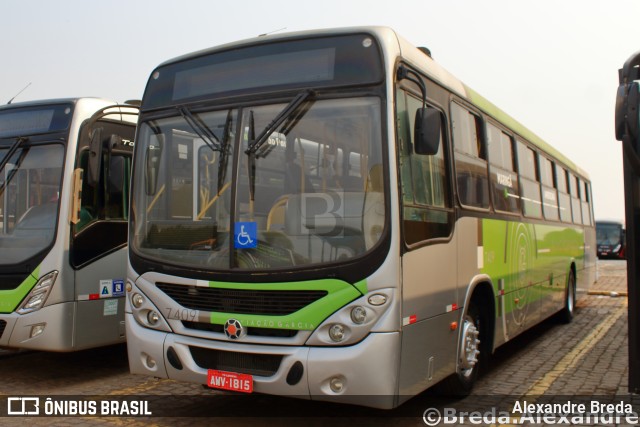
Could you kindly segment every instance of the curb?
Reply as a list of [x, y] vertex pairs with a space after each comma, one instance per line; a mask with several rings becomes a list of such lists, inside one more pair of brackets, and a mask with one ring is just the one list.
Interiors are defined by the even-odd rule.
[[619, 292], [615, 291], [588, 291], [587, 295], [597, 295], [615, 297], [628, 297], [628, 292], [624, 291]]

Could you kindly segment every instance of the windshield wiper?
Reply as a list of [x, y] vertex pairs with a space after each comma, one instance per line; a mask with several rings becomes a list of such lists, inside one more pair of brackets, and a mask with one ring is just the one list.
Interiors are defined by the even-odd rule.
[[304, 109], [300, 107], [305, 104], [307, 100], [315, 94], [313, 90], [305, 90], [297, 95], [262, 131], [258, 137], [255, 137], [255, 131], [254, 114], [252, 110], [249, 113], [249, 121], [248, 148], [244, 151], [248, 156], [250, 202], [255, 201], [255, 160], [258, 151], [268, 139], [272, 133], [287, 121], [290, 122], [281, 130], [286, 136], [295, 125], [308, 111], [308, 107]]
[[[252, 146], [250, 145], [248, 149], [244, 152], [248, 155], [248, 167], [249, 179], [250, 201], [252, 203], [255, 199], [255, 160], [256, 156], [254, 151], [249, 151]], [[253, 109], [249, 113], [249, 118], [248, 141], [255, 141], [255, 123]]]
[[288, 120], [290, 122], [283, 132], [286, 135], [291, 129], [302, 117], [308, 109], [299, 109], [315, 92], [311, 90], [305, 90], [297, 95], [262, 131], [258, 137], [253, 140], [250, 136], [249, 141], [249, 145], [245, 153], [249, 155], [251, 154], [255, 154], [268, 139], [271, 134], [281, 125]]
[[218, 184], [217, 193], [220, 194], [222, 188], [226, 177], [226, 172], [228, 161], [229, 150], [230, 142], [230, 136], [232, 120], [232, 112], [233, 111], [229, 110], [227, 116], [223, 133], [222, 140], [219, 157], [218, 174]]
[[[15, 164], [14, 168], [11, 169], [8, 174], [5, 175], [4, 180], [0, 184], [0, 194], [4, 194], [3, 193], [9, 182], [11, 182], [13, 178], [20, 169], [23, 162], [31, 148], [32, 147], [27, 147], [21, 151]], [[0, 165], [0, 171], [3, 171], [5, 166], [8, 162], [9, 157], [2, 160], [4, 161]]]
[[209, 147], [213, 151], [221, 151], [221, 144], [219, 140], [215, 135], [200, 118], [196, 118], [186, 106], [180, 106], [176, 107], [182, 116], [192, 129]]
[[9, 161], [10, 159], [20, 146], [23, 143], [28, 141], [28, 137], [18, 137], [15, 142], [11, 145], [8, 151], [5, 156], [0, 162], [0, 171], [4, 170], [4, 169], [6, 165]]
[[231, 129], [232, 119], [232, 112], [230, 109], [228, 112], [223, 132], [222, 141], [216, 137], [215, 133], [206, 125], [199, 116], [195, 116], [186, 106], [178, 106], [178, 110], [187, 123], [192, 129], [209, 147], [213, 151], [219, 152], [218, 179], [218, 184], [217, 193], [219, 194], [223, 186], [226, 175], [226, 171], [228, 160], [229, 145], [230, 145], [229, 137]]

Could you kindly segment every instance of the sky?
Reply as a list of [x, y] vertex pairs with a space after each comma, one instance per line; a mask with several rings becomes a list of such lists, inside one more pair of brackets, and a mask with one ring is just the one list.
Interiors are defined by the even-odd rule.
[[198, 50], [271, 32], [368, 25], [390, 26], [415, 45], [428, 47], [439, 64], [548, 142], [590, 174], [596, 219], [624, 219], [624, 193], [621, 145], [614, 137], [614, 109], [619, 69], [631, 54], [640, 50], [640, 0], [401, 0], [324, 0], [317, 2], [294, 0], [245, 0], [241, 2], [208, 0], [110, 0], [101, 2], [86, 0], [0, 0], [0, 27], [3, 31], [0, 46], [0, 103], [5, 103], [29, 85], [13, 102], [82, 96], [98, 96], [121, 102], [141, 98], [149, 75], [156, 66], [169, 59]]

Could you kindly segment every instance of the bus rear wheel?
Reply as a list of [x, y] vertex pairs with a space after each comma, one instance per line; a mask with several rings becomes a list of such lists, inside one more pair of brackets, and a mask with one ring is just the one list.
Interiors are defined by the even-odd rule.
[[559, 314], [559, 318], [561, 322], [566, 324], [570, 323], [573, 319], [575, 313], [576, 293], [576, 280], [575, 275], [572, 268], [568, 274], [567, 283], [567, 287], [565, 293], [565, 299], [564, 306], [562, 310]]

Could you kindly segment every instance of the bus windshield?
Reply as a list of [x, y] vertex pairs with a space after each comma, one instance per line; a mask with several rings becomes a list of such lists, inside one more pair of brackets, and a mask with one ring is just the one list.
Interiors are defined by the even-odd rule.
[[[327, 100], [314, 100], [292, 111], [291, 117], [282, 116], [288, 103], [250, 106], [236, 109], [190, 111], [183, 107], [175, 109], [175, 116], [141, 122], [136, 148], [138, 161], [144, 162], [138, 170], [145, 176], [134, 180], [133, 214], [130, 246], [141, 256], [182, 266], [216, 270], [244, 269], [265, 270], [347, 261], [362, 255], [375, 246], [381, 236], [385, 220], [383, 185], [380, 99], [375, 96]], [[262, 144], [254, 144], [255, 139], [279, 116], [285, 120], [270, 131]]]
[[621, 243], [622, 235], [622, 225], [614, 223], [606, 223], [598, 222], [596, 229], [596, 237], [598, 245], [609, 245], [614, 246]]
[[[36, 145], [21, 144], [6, 161], [0, 160], [5, 165], [0, 171], [0, 265], [14, 265], [29, 259], [47, 247], [53, 242], [55, 235], [64, 153], [64, 147], [60, 144]], [[4, 159], [9, 153], [9, 146], [0, 145], [0, 159]]]

